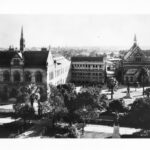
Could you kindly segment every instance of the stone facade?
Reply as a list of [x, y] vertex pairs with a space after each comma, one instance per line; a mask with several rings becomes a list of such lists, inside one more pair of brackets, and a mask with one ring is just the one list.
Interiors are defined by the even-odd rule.
[[16, 97], [17, 92], [19, 92], [21, 87], [28, 84], [32, 83], [36, 83], [38, 87], [42, 90], [47, 90], [47, 87], [49, 87], [49, 84], [55, 84], [53, 85], [63, 84], [69, 81], [70, 62], [62, 56], [56, 56], [52, 55], [51, 51], [46, 49], [41, 49], [41, 51], [31, 51], [27, 51], [24, 49], [25, 45], [24, 44], [25, 40], [23, 38], [23, 29], [21, 33], [20, 45], [20, 49], [18, 50], [10, 48], [9, 50], [0, 51], [0, 96], [1, 100], [6, 100], [10, 98]]

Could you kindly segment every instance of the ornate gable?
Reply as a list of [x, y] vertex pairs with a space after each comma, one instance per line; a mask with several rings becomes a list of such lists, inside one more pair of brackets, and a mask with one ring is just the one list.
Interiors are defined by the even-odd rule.
[[18, 52], [16, 52], [16, 54], [12, 57], [11, 61], [11, 65], [15, 66], [19, 66], [23, 65], [23, 60], [22, 53]]
[[136, 40], [135, 40], [133, 45], [124, 57], [124, 60], [127, 61], [136, 61], [136, 57], [139, 61], [141, 59], [142, 60], [143, 59], [144, 61], [145, 56], [140, 47], [137, 45]]

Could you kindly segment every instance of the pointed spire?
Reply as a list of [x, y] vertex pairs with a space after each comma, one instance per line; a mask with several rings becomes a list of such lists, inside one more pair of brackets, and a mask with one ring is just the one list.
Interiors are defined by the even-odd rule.
[[21, 32], [20, 45], [20, 51], [23, 52], [24, 50], [25, 45], [25, 41], [23, 35], [23, 25], [21, 28]]
[[21, 28], [21, 38], [23, 38], [23, 25]]
[[137, 41], [136, 34], [134, 34], [134, 44], [137, 44]]

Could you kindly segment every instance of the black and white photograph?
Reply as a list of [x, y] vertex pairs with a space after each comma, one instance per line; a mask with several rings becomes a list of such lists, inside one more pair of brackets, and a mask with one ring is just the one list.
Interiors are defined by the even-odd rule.
[[3, 139], [129, 139], [150, 138], [150, 14], [68, 14], [29, 13], [27, 14], [17, 13], [0, 13], [0, 140]]

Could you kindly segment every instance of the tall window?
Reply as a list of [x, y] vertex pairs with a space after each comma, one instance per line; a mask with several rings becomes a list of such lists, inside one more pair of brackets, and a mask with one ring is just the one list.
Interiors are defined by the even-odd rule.
[[17, 70], [15, 73], [14, 71], [14, 82], [20, 82], [20, 74]]
[[8, 71], [5, 71], [3, 74], [3, 81], [6, 82], [10, 81], [10, 75]]
[[42, 76], [41, 72], [37, 71], [39, 72], [36, 72], [35, 77], [36, 82], [41, 83], [42, 81]]
[[137, 62], [141, 62], [141, 57], [136, 57], [135, 60]]
[[24, 74], [24, 78], [25, 82], [31, 82], [31, 73], [28, 71], [27, 70]]

